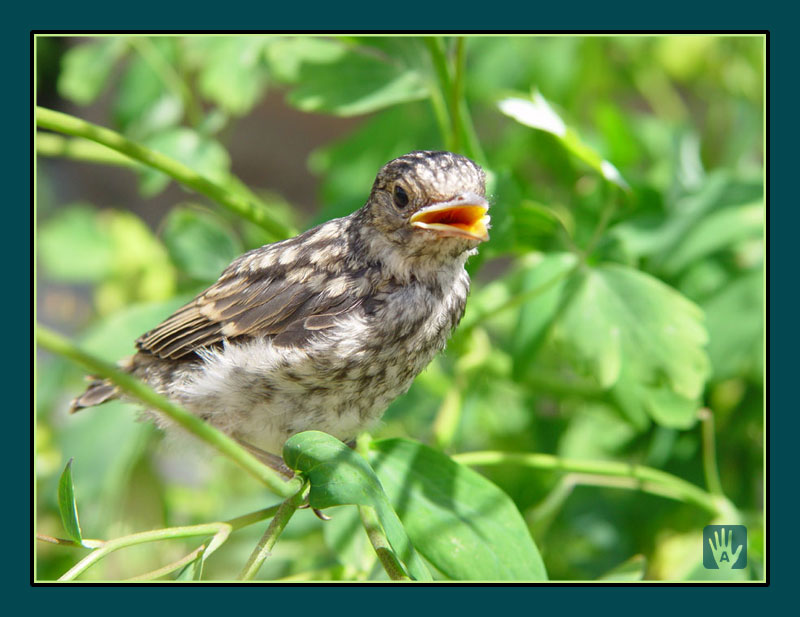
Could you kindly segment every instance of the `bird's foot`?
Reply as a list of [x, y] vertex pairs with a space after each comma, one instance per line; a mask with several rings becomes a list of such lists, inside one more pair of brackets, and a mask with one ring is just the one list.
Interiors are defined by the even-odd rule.
[[283, 476], [288, 480], [294, 478], [295, 472], [287, 466], [281, 457], [256, 447], [238, 438], [234, 439], [255, 457], [260, 461]]

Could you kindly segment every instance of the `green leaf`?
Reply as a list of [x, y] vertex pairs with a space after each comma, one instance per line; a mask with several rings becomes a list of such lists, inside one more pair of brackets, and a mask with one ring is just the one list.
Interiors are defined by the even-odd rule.
[[[227, 151], [219, 142], [185, 127], [176, 127], [158, 133], [143, 141], [143, 145], [175, 159], [191, 168], [199, 174], [215, 182], [223, 184], [227, 181], [230, 161]], [[141, 177], [140, 188], [145, 196], [151, 197], [161, 192], [169, 182], [170, 178], [161, 172], [149, 168], [144, 170]]]
[[704, 302], [703, 307], [706, 312], [710, 339], [709, 350], [715, 380], [731, 378], [743, 374], [751, 375], [758, 380], [763, 379], [764, 341], [764, 280], [762, 271], [757, 270], [748, 273], [732, 281], [719, 292]]
[[537, 259], [529, 258], [523, 276], [522, 293], [537, 293], [520, 308], [518, 323], [512, 343], [515, 373], [519, 376], [535, 361], [536, 354], [561, 306], [568, 279], [566, 273], [575, 266], [577, 260], [574, 255], [567, 253], [555, 253], [546, 255], [537, 254]]
[[58, 280], [72, 282], [98, 282], [108, 276], [112, 268], [113, 244], [106, 231], [100, 224], [97, 211], [89, 205], [75, 204], [67, 207], [41, 225], [39, 229], [38, 244], [40, 262], [48, 276]]
[[373, 442], [370, 460], [415, 545], [428, 561], [453, 580], [547, 580], [546, 570], [525, 523], [513, 502], [503, 491], [479, 474], [453, 461], [445, 455], [421, 444], [401, 439], [390, 439]]
[[635, 555], [609, 571], [597, 580], [608, 581], [622, 582], [643, 580], [645, 575], [647, 565], [647, 561], [644, 555]]
[[430, 574], [409, 540], [401, 522], [392, 508], [374, 471], [360, 455], [335, 438], [319, 431], [307, 431], [293, 436], [286, 443], [283, 450], [283, 458], [288, 466], [303, 473], [310, 481], [309, 503], [312, 507], [320, 509], [341, 505], [360, 505], [373, 507], [384, 530], [387, 539], [397, 555], [407, 567], [409, 574], [417, 580], [431, 580]]
[[163, 239], [172, 260], [178, 268], [194, 279], [213, 282], [220, 274], [241, 252], [241, 247], [230, 229], [217, 217], [209, 213], [184, 207], [173, 209], [168, 216], [164, 226]]
[[91, 103], [99, 96], [107, 82], [114, 65], [127, 48], [123, 38], [101, 38], [72, 48], [64, 55], [62, 71], [58, 80], [58, 91], [64, 97], [76, 103], [84, 105]]
[[58, 488], [58, 504], [61, 517], [64, 528], [70, 538], [75, 541], [82, 544], [83, 540], [78, 515], [71, 470], [73, 459], [71, 458], [65, 467], [60, 477]]
[[112, 108], [115, 119], [126, 135], [134, 139], [142, 139], [179, 123], [182, 117], [184, 102], [167, 74], [178, 61], [177, 39], [170, 37], [142, 37], [136, 39], [134, 53], [120, 82]]
[[423, 55], [420, 40], [405, 38], [367, 39], [356, 45], [348, 44], [341, 40], [327, 42], [327, 54], [321, 53], [320, 41], [314, 42], [314, 53], [305, 55], [301, 66], [297, 71], [297, 86], [291, 90], [287, 99], [290, 104], [305, 112], [329, 113], [341, 116], [351, 116], [364, 114], [397, 104], [426, 98], [429, 92], [420, 59]]
[[535, 91], [530, 99], [524, 99], [513, 97], [506, 98], [497, 103], [500, 111], [523, 125], [549, 133], [556, 137], [567, 150], [594, 169], [606, 180], [625, 190], [629, 190], [630, 187], [613, 164], [606, 160], [590, 146], [581, 140], [575, 130], [568, 127], [539, 92]]
[[569, 303], [554, 327], [553, 336], [555, 341], [564, 345], [574, 355], [577, 368], [593, 376], [602, 388], [611, 388], [618, 385], [630, 411], [638, 407], [646, 410], [659, 423], [683, 427], [692, 420], [687, 418], [686, 405], [699, 397], [709, 373], [709, 359], [703, 347], [707, 340], [707, 334], [702, 322], [703, 315], [700, 309], [672, 288], [642, 272], [618, 265], [609, 264], [579, 272], [571, 282], [573, 289]]
[[199, 87], [202, 94], [230, 113], [236, 115], [242, 115], [248, 112], [263, 94], [267, 84], [267, 74], [263, 59], [264, 48], [269, 39], [261, 36], [225, 36], [223, 37], [211, 37], [202, 43], [205, 61], [201, 64], [199, 79]]
[[744, 239], [751, 237], [762, 237], [765, 218], [764, 204], [761, 200], [718, 210], [705, 217], [683, 237], [675, 250], [671, 251], [663, 263], [663, 270], [669, 274], [676, 274], [690, 264]]

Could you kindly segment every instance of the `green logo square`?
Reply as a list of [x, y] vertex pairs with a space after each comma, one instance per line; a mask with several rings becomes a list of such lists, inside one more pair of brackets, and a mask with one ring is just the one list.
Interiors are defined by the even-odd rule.
[[747, 531], [744, 525], [708, 525], [703, 528], [703, 564], [706, 569], [719, 569], [723, 570], [744, 569], [747, 564]]

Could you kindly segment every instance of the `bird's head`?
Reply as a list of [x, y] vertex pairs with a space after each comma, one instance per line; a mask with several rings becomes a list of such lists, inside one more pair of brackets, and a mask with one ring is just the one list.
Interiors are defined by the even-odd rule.
[[405, 246], [415, 254], [442, 254], [456, 255], [475, 248], [479, 243], [488, 240], [489, 218], [488, 214], [489, 204], [485, 197], [485, 174], [482, 168], [466, 157], [444, 151], [415, 151], [386, 163], [378, 173], [365, 209], [371, 224], [393, 243]]

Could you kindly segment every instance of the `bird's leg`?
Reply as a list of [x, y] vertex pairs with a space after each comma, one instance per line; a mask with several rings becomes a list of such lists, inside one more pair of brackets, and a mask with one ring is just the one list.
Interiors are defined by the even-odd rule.
[[[287, 466], [281, 457], [265, 451], [250, 444], [238, 438], [234, 438], [236, 441], [263, 463], [288, 479], [294, 478], [294, 471]], [[330, 517], [314, 507], [312, 510], [317, 517], [324, 521], [330, 520]], [[298, 507], [298, 509], [308, 508], [310, 504], [306, 503]]]
[[294, 477], [294, 471], [288, 467], [280, 456], [267, 452], [248, 443], [241, 439], [234, 437], [237, 442], [260, 461], [283, 476], [288, 480]]

